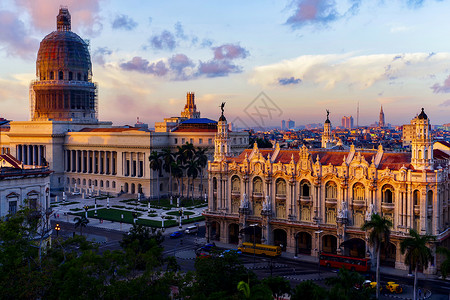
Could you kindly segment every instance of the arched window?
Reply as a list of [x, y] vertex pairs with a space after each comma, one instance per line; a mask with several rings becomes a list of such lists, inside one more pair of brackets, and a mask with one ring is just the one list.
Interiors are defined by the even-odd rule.
[[100, 183], [100, 187], [103, 187], [103, 180], [101, 180]]
[[97, 187], [98, 183], [97, 185], [97, 180], [94, 180], [94, 186]]
[[86, 179], [83, 179], [83, 186], [87, 185], [86, 184]]
[[413, 201], [414, 205], [419, 205], [420, 201], [420, 194], [419, 190], [415, 190], [413, 193]]
[[277, 179], [276, 182], [276, 195], [283, 196], [287, 195], [286, 194], [286, 181], [282, 179]]
[[310, 197], [310, 183], [308, 181], [304, 180], [303, 182], [302, 180], [300, 187], [301, 191], [300, 192], [302, 197]]
[[422, 151], [420, 149], [418, 152], [418, 159], [423, 159], [422, 155]]
[[427, 205], [428, 207], [432, 207], [433, 205], [433, 191], [429, 190], [427, 193]]
[[240, 193], [240, 187], [241, 189], [240, 185], [241, 187], [240, 178], [237, 176], [233, 176], [232, 179], [232, 192], [235, 193]]
[[114, 180], [112, 183], [112, 188], [115, 189], [116, 188], [116, 184]]
[[326, 194], [325, 198], [328, 199], [337, 199], [337, 186], [335, 182], [329, 181], [326, 185]]
[[263, 189], [263, 184], [261, 178], [257, 177], [256, 176], [253, 180], [253, 192], [256, 193], [261, 193], [262, 195]]
[[425, 150], [424, 153], [424, 159], [428, 159], [428, 150]]
[[109, 188], [110, 184], [109, 180], [107, 180], [106, 183], [106, 188]]
[[54, 80], [54, 73], [52, 70], [50, 73], [50, 80]]
[[360, 183], [356, 183], [353, 187], [353, 200], [365, 200], [365, 190], [364, 185]]
[[80, 81], [81, 81], [81, 73], [77, 73], [77, 80]]
[[382, 189], [382, 202], [387, 203], [394, 203], [394, 188], [390, 185], [384, 185]]
[[77, 184], [80, 185], [80, 181], [81, 182], [79, 177], [77, 180]]
[[217, 180], [214, 176], [213, 181], [213, 191], [216, 192], [217, 192]]
[[59, 80], [63, 80], [63, 72], [61, 71], [59, 71]]

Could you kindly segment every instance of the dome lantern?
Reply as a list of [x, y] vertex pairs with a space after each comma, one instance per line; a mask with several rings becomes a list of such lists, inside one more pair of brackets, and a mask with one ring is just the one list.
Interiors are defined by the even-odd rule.
[[69, 12], [67, 7], [64, 7], [62, 6], [59, 11], [59, 13], [57, 17], [57, 30], [60, 31], [71, 31], [71, 16]]

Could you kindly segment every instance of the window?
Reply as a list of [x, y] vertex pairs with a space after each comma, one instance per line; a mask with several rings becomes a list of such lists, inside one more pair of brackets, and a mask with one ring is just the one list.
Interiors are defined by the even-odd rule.
[[255, 179], [254, 177], [253, 184], [253, 192], [256, 193], [261, 193], [262, 195], [263, 189], [263, 184], [261, 178], [257, 177]]
[[81, 73], [78, 73], [77, 76], [77, 80], [80, 81], [81, 81]]
[[232, 192], [235, 193], [240, 193], [240, 178], [237, 176], [233, 176], [232, 181]]
[[193, 145], [194, 141], [191, 137], [190, 142], [191, 145], [192, 143]]
[[419, 205], [420, 199], [420, 192], [417, 190], [416, 189], [413, 193], [413, 201], [414, 205]]
[[328, 199], [337, 199], [337, 187], [335, 183], [331, 181], [328, 181], [326, 185], [326, 194], [325, 198]]
[[212, 138], [209, 138], [208, 140], [208, 144], [211, 145], [212, 143]]
[[182, 143], [184, 146], [185, 142], [185, 138], [182, 138], [181, 144]]
[[52, 70], [50, 73], [50, 80], [53, 80], [54, 78], [54, 74]]
[[203, 143], [203, 139], [201, 138], [199, 138], [199, 144], [202, 144]]
[[61, 71], [59, 71], [59, 80], [63, 80], [64, 79], [63, 76], [63, 72]]
[[112, 188], [115, 189], [116, 188], [116, 184], [114, 180], [112, 183]]
[[178, 139], [176, 138], [174, 138], [174, 144], [177, 144], [178, 143]]
[[106, 188], [109, 188], [110, 184], [108, 180], [106, 182]]
[[17, 210], [17, 201], [13, 200], [15, 201], [9, 201], [9, 214], [13, 215], [16, 214]]
[[384, 185], [382, 189], [382, 202], [385, 203], [393, 203], [394, 201], [394, 188], [390, 185]]
[[72, 80], [73, 80], [73, 73], [71, 72], [69, 72], [69, 81]]
[[100, 183], [100, 187], [103, 187], [103, 180], [101, 180]]
[[301, 184], [301, 196], [304, 197], [310, 197], [310, 186], [309, 182], [305, 181], [304, 180]]
[[279, 196], [285, 196], [286, 194], [286, 184], [285, 180], [281, 179], [277, 179], [276, 184], [276, 195]]
[[360, 183], [356, 183], [353, 187], [353, 200], [365, 200], [365, 192], [364, 185]]

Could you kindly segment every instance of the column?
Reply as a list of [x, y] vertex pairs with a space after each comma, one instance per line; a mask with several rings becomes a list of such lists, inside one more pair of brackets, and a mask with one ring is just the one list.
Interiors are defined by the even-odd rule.
[[136, 163], [137, 167], [137, 176], [139, 177], [141, 173], [140, 162], [141, 153], [139, 152], [138, 151], [136, 155], [137, 155]]
[[42, 166], [42, 147], [44, 146], [38, 146], [38, 165], [41, 166]]
[[92, 151], [90, 150], [89, 149], [87, 154], [88, 156], [87, 160], [88, 160], [87, 164], [88, 162], [88, 173], [92, 173]]
[[94, 173], [97, 174], [98, 172], [98, 151], [93, 151], [93, 159], [94, 169]]
[[20, 145], [16, 145], [16, 155], [18, 160], [21, 161], [22, 161], [22, 146]]

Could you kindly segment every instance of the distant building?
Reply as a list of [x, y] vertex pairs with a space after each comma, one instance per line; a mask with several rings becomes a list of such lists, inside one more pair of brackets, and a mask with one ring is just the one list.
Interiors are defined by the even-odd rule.
[[287, 121], [283, 120], [281, 122], [281, 130], [286, 130], [286, 122]]
[[290, 130], [295, 128], [295, 121], [293, 121], [289, 119], [287, 123], [288, 130], [289, 128]]
[[383, 107], [381, 106], [379, 117], [379, 120], [378, 125], [380, 128], [384, 128], [386, 126], [385, 123], [385, 115], [384, 117]]
[[353, 118], [352, 116], [346, 117], [348, 116], [344, 116], [342, 119], [342, 126], [343, 128], [351, 130], [354, 127], [353, 122]]

